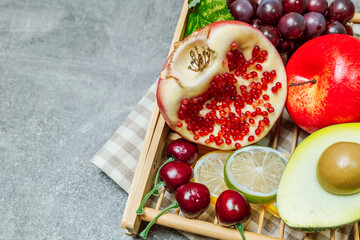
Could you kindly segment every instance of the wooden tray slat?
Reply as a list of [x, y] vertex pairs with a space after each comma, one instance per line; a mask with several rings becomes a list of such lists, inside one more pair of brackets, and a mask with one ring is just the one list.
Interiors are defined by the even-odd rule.
[[[182, 216], [170, 213], [166, 213], [159, 218], [157, 222], [158, 224], [172, 228], [196, 234], [201, 234], [204, 236], [219, 239], [241, 239], [240, 233], [236, 229], [230, 228], [225, 227], [201, 220], [193, 219], [188, 219]], [[279, 238], [263, 235], [247, 231], [245, 231], [245, 236], [247, 240], [279, 240]], [[140, 216], [142, 220], [146, 221], [150, 221], [161, 211], [150, 208], [144, 208], [144, 214]]]

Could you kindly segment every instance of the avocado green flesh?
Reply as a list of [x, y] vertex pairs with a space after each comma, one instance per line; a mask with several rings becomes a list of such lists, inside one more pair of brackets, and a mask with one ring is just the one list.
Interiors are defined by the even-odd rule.
[[346, 141], [360, 143], [360, 123], [345, 123], [324, 128], [312, 134], [302, 142], [297, 147], [286, 166], [279, 183], [277, 195], [277, 205], [280, 216], [286, 224], [294, 228], [300, 228], [315, 231], [326, 228], [333, 228], [360, 220], [360, 193], [344, 196], [331, 194], [324, 190], [320, 185], [317, 179], [316, 170], [317, 163], [323, 151], [332, 144], [341, 141]]

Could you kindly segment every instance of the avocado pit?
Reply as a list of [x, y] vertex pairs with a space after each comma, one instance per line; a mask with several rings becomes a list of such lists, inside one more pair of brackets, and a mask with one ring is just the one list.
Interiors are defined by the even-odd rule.
[[323, 189], [330, 193], [338, 195], [349, 195], [354, 194], [360, 192], [360, 144], [353, 142], [338, 142], [329, 146], [322, 154], [319, 159], [317, 166], [317, 177], [319, 182]]

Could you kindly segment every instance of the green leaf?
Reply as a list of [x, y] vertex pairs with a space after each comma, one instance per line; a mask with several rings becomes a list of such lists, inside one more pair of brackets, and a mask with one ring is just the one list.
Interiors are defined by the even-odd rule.
[[213, 22], [225, 20], [234, 20], [226, 4], [226, 0], [201, 0], [200, 3], [189, 16], [187, 29], [186, 36], [190, 35], [190, 34], [198, 29], [203, 27]]
[[189, 8], [196, 7], [197, 4], [200, 3], [201, 0], [188, 0], [188, 6]]

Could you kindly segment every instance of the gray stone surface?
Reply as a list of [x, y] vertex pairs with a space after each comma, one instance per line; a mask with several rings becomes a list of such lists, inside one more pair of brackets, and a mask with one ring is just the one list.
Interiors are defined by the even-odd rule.
[[[43, 0], [0, 0], [0, 239], [132, 239], [119, 227], [127, 198], [126, 193], [94, 166], [89, 161], [119, 126], [152, 84], [164, 64], [183, 1], [171, 0], [82, 0], [47, 1]], [[155, 226], [149, 235], [149, 239], [177, 239], [185, 237], [171, 229]]]

